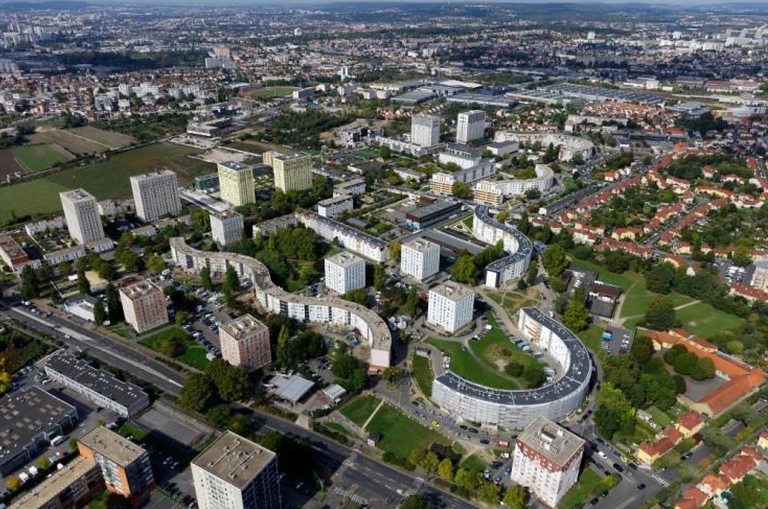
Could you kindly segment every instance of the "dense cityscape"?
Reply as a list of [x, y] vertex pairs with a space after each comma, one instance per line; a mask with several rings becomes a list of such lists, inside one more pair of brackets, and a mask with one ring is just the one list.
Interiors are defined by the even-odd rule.
[[768, 503], [768, 177], [768, 7], [761, 4], [337, 3], [254, 5], [98, 3], [68, 1], [0, 2], [0, 509], [271, 509], [282, 508], [765, 509]]

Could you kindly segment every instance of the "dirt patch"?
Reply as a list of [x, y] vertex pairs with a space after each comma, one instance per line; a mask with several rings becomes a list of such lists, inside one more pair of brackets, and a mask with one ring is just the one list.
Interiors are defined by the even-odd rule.
[[0, 150], [0, 181], [5, 181], [8, 175], [13, 175], [18, 172], [23, 174], [25, 171], [23, 167], [18, 163], [11, 152], [7, 150]]

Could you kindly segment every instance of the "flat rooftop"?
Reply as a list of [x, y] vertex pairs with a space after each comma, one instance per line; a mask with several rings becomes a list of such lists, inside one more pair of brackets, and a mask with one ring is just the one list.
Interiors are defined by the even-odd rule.
[[74, 482], [83, 477], [91, 470], [98, 468], [97, 464], [83, 456], [79, 456], [71, 461], [61, 469], [53, 472], [51, 476], [46, 479], [9, 505], [11, 509], [44, 509], [50, 501], [69, 488]]
[[222, 167], [233, 170], [238, 171], [248, 170], [249, 167], [239, 162], [235, 161], [226, 161], [217, 164]]
[[80, 439], [81, 443], [96, 452], [115, 462], [119, 466], [126, 467], [146, 454], [146, 450], [140, 446], [103, 426], [97, 426], [95, 429]]
[[148, 394], [142, 390], [139, 386], [120, 380], [111, 373], [104, 370], [95, 368], [83, 360], [63, 352], [56, 352], [47, 358], [44, 366], [99, 394], [129, 409], [139, 401], [144, 400], [148, 401]]
[[452, 212], [457, 209], [460, 209], [462, 205], [461, 202], [445, 201], [438, 201], [419, 208], [415, 209], [406, 213], [407, 218], [418, 221], [426, 219], [439, 214]]
[[193, 460], [192, 464], [228, 483], [240, 489], [246, 486], [276, 457], [275, 453], [249, 440], [231, 432], [227, 432], [207, 449]]
[[295, 152], [297, 153], [283, 154], [274, 154], [273, 159], [283, 160], [283, 161], [299, 159], [303, 158], [307, 158], [310, 156], [303, 152]]
[[10, 236], [2, 236], [0, 239], [0, 248], [12, 259], [22, 258], [27, 256], [17, 241]]
[[433, 249], [441, 247], [437, 244], [429, 241], [422, 238], [418, 238], [407, 242], [403, 244], [403, 247], [407, 247], [410, 249], [423, 253], [429, 252]]
[[0, 463], [3, 463], [19, 454], [21, 450], [31, 444], [39, 434], [51, 431], [56, 425], [65, 424], [72, 418], [76, 418], [77, 412], [73, 406], [37, 387], [32, 387], [24, 391], [16, 391], [9, 394], [0, 399]]
[[176, 176], [175, 172], [168, 169], [164, 169], [133, 176], [129, 177], [131, 181], [137, 181], [151, 180], [158, 177], [172, 176]]
[[223, 330], [237, 341], [250, 337], [254, 334], [268, 329], [267, 326], [249, 314], [246, 314], [222, 325], [220, 330]]
[[234, 218], [238, 217], [242, 217], [242, 215], [234, 210], [229, 209], [222, 211], [218, 211], [211, 214], [212, 217], [215, 217], [220, 220], [225, 220]]
[[145, 280], [121, 288], [120, 292], [130, 299], [135, 300], [143, 297], [153, 292], [158, 292], [162, 293], [162, 291], [155, 283]]
[[517, 437], [517, 441], [526, 445], [551, 462], [562, 467], [576, 454], [583, 448], [585, 441], [569, 431], [544, 417], [539, 417]]
[[474, 216], [476, 221], [478, 220], [493, 227], [501, 230], [506, 234], [512, 237], [517, 243], [517, 251], [505, 257], [490, 263], [485, 270], [502, 271], [508, 264], [515, 263], [521, 259], [529, 257], [533, 251], [533, 245], [529, 238], [519, 231], [506, 224], [501, 223], [491, 216], [489, 207], [480, 205], [475, 207]]
[[474, 295], [474, 293], [471, 289], [453, 282], [447, 282], [429, 289], [430, 293], [435, 293], [455, 302], [459, 301], [470, 295]]
[[326, 258], [327, 261], [335, 265], [346, 268], [361, 263], [365, 263], [362, 258], [351, 253], [344, 251], [330, 257]]
[[80, 189], [76, 189], [60, 193], [60, 198], [65, 198], [70, 201], [75, 202], [89, 200], [95, 200], [95, 198], [90, 194], [83, 189], [79, 188]]

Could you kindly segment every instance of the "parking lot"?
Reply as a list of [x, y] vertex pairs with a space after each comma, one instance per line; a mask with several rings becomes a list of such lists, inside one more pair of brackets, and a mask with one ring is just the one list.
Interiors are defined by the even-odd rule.
[[602, 343], [601, 347], [610, 355], [614, 355], [627, 353], [631, 347], [631, 343], [634, 337], [634, 332], [617, 326], [607, 325], [604, 329]]

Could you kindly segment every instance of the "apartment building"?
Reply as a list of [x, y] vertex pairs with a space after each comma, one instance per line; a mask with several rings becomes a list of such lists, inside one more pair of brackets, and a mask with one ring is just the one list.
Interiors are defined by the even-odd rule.
[[78, 444], [80, 455], [98, 464], [108, 491], [121, 495], [129, 500], [134, 507], [140, 507], [148, 499], [150, 492], [155, 486], [154, 477], [148, 452], [140, 446], [103, 426], [99, 426], [81, 438]]
[[389, 258], [389, 248], [386, 242], [335, 220], [323, 217], [313, 211], [300, 211], [295, 214], [299, 223], [313, 231], [329, 242], [338, 241], [341, 246], [348, 250], [377, 262], [386, 262]]
[[8, 509], [70, 509], [74, 507], [84, 507], [99, 492], [103, 489], [104, 485], [100, 469], [96, 463], [86, 458], [79, 456], [54, 472], [47, 478], [13, 501]]
[[448, 333], [452, 333], [460, 329], [472, 320], [475, 293], [470, 289], [453, 282], [446, 282], [430, 289], [428, 297], [428, 310], [427, 323], [439, 327]]
[[222, 162], [217, 165], [219, 179], [220, 195], [222, 200], [236, 207], [242, 206], [251, 203], [255, 203], [255, 193], [253, 175], [251, 167], [245, 165], [237, 162]]
[[167, 215], [178, 215], [181, 210], [181, 205], [178, 182], [175, 172], [168, 170], [164, 170], [140, 175], [132, 176], [130, 180], [137, 217], [146, 222], [151, 222]]
[[70, 236], [79, 244], [87, 244], [93, 241], [99, 240], [105, 237], [101, 221], [98, 210], [97, 201], [93, 196], [82, 189], [76, 189], [60, 193], [61, 202]]
[[402, 273], [413, 277], [419, 280], [423, 280], [435, 274], [439, 271], [440, 261], [440, 246], [427, 240], [419, 238], [410, 241], [403, 244], [401, 248], [401, 261], [400, 268]]
[[485, 133], [485, 112], [481, 110], [473, 110], [465, 112], [459, 113], [457, 119], [457, 132], [456, 139], [458, 143], [466, 144], [471, 141], [483, 138]]
[[46, 375], [52, 380], [80, 394], [100, 407], [108, 409], [123, 417], [128, 418], [134, 416], [150, 405], [149, 395], [139, 387], [131, 383], [122, 381], [110, 372], [95, 368], [86, 361], [62, 351], [57, 351], [50, 355], [43, 364]]
[[556, 507], [571, 487], [576, 483], [585, 446], [584, 440], [545, 417], [539, 417], [517, 437], [513, 460], [511, 479], [515, 483], [529, 488], [538, 500], [552, 508]]
[[146, 280], [121, 288], [120, 295], [126, 322], [130, 324], [138, 334], [142, 333], [168, 323], [167, 303], [163, 290], [154, 283]]
[[411, 125], [411, 143], [421, 147], [430, 147], [439, 143], [440, 139], [440, 117], [426, 114], [417, 114], [412, 116]]
[[242, 215], [235, 211], [231, 210], [210, 214], [211, 232], [213, 240], [221, 246], [225, 246], [241, 241], [244, 228], [244, 219]]
[[317, 205], [318, 214], [324, 217], [328, 217], [332, 218], [342, 213], [353, 209], [353, 197], [350, 195], [339, 195], [319, 201]]
[[249, 440], [231, 432], [227, 432], [191, 462], [191, 468], [197, 502], [200, 509], [280, 509], [281, 499], [277, 458], [275, 453]]
[[312, 174], [311, 159], [309, 155], [302, 153], [289, 154], [291, 155], [277, 154], [272, 156], [272, 164], [275, 188], [280, 190], [286, 193], [293, 190], [299, 191], [311, 189], [312, 185]]
[[269, 328], [250, 314], [246, 314], [222, 325], [219, 329], [219, 334], [222, 358], [234, 366], [242, 366], [246, 369], [258, 369], [272, 362], [270, 343]]
[[325, 286], [330, 289], [342, 295], [350, 291], [365, 287], [365, 260], [348, 252], [343, 252], [325, 259]]

